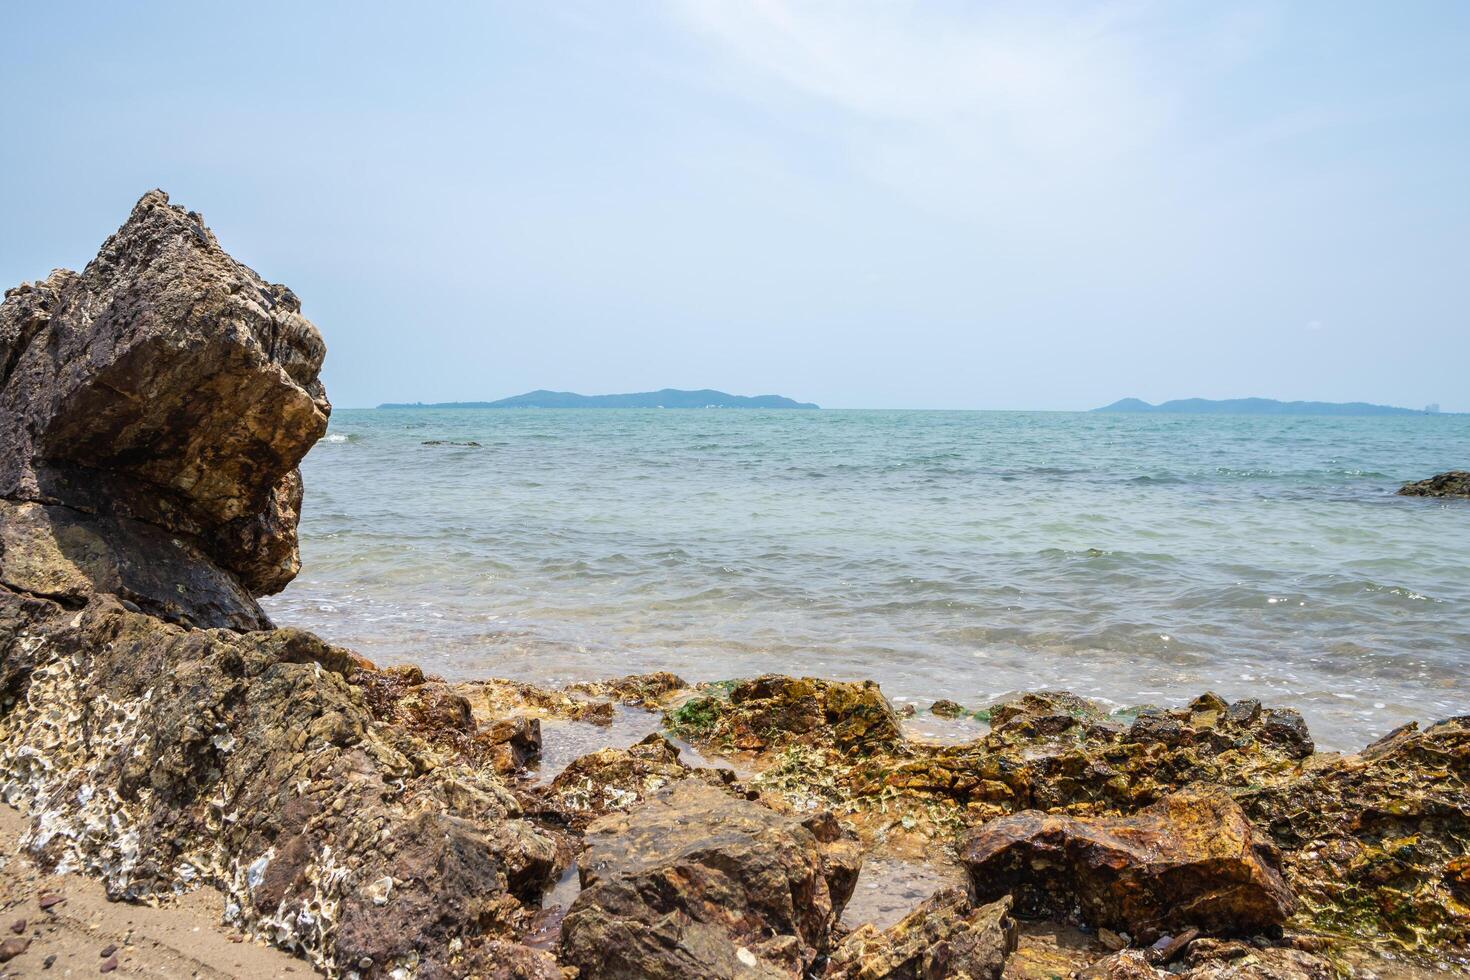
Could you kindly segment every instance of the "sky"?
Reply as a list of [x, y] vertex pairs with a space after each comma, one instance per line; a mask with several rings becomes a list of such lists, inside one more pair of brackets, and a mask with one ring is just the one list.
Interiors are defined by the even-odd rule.
[[334, 404], [493, 399], [540, 387], [589, 393], [708, 387], [856, 408], [1087, 409], [1118, 399], [1258, 396], [1470, 408], [1470, 4], [1460, 0], [1104, 3], [706, 2], [422, 3], [32, 3], [7, 4], [0, 72], [0, 284], [83, 266], [143, 192], [156, 186], [205, 217], [226, 249], [270, 280], [293, 287], [329, 345], [324, 377]]

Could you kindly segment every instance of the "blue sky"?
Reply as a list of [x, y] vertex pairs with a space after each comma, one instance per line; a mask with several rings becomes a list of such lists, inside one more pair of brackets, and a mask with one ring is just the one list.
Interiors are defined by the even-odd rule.
[[157, 185], [205, 216], [232, 254], [297, 291], [330, 346], [325, 378], [335, 404], [494, 398], [541, 386], [594, 393], [674, 386], [782, 393], [836, 407], [1087, 408], [1123, 397], [1246, 396], [1372, 401], [1470, 410], [1470, 4], [1460, 2], [787, 3], [364, 4], [9, 4], [0, 91], [7, 135], [0, 142], [0, 279], [6, 286], [86, 261], [144, 190]]

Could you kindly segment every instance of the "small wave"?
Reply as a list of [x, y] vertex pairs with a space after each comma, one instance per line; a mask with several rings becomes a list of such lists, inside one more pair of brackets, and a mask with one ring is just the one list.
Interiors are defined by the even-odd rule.
[[343, 434], [330, 433], [323, 437], [323, 442], [332, 443], [346, 443], [352, 441], [354, 437]]

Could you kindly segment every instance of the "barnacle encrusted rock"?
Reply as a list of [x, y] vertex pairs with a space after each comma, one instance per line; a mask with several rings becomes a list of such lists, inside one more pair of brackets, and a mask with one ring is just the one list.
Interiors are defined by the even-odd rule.
[[729, 769], [692, 768], [680, 760], [678, 751], [661, 733], [653, 733], [628, 748], [605, 748], [577, 758], [555, 777], [545, 794], [551, 807], [569, 824], [580, 827], [607, 813], [631, 808], [670, 784], [693, 777], [718, 787], [733, 783], [734, 775]]
[[352, 654], [295, 629], [254, 632], [188, 629], [124, 609], [115, 598], [97, 596], [79, 611], [0, 588], [0, 796], [32, 814], [31, 848], [49, 865], [81, 869], [100, 877], [114, 898], [147, 898], [206, 882], [224, 890], [236, 925], [307, 956], [328, 971], [374, 977], [402, 968], [420, 977], [453, 977], [484, 942], [513, 943], [523, 902], [536, 903], [563, 863], [565, 846], [525, 818], [519, 803], [490, 767], [468, 765], [458, 753], [373, 717]]
[[251, 597], [279, 591], [300, 568], [295, 533], [303, 491], [297, 464], [326, 428], [330, 407], [318, 375], [326, 347], [289, 289], [266, 282], [224, 252], [199, 215], [171, 205], [162, 191], [150, 191], [81, 273], [58, 269], [44, 280], [10, 289], [0, 307], [0, 501], [0, 583], [79, 604], [93, 591], [116, 593], [159, 615], [200, 625], [257, 628], [270, 625]]
[[1082, 924], [1122, 931], [1148, 941], [1167, 933], [1193, 928], [1209, 934], [1248, 935], [1282, 926], [1295, 907], [1294, 898], [1274, 865], [1275, 857], [1236, 804], [1222, 791], [1178, 792], [1130, 817], [1077, 818], [1027, 811], [987, 823], [964, 839], [959, 853], [982, 900], [1013, 895], [1019, 915], [1065, 918], [1077, 914]]
[[833, 928], [854, 887], [860, 862], [855, 841], [824, 815], [803, 823], [699, 781], [686, 779], [668, 786], [631, 811], [607, 816], [591, 825], [579, 864], [583, 890], [567, 913], [562, 932], [562, 962], [579, 968], [582, 980], [635, 977], [651, 980], [683, 980], [690, 977], [800, 977], [827, 948]]

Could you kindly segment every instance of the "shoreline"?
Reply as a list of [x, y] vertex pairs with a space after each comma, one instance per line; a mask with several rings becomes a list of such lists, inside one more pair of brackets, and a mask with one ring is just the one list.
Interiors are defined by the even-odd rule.
[[[1084, 980], [1318, 980], [1470, 971], [1470, 716], [1402, 726], [1349, 756], [1318, 752], [1303, 716], [1289, 706], [1204, 692], [1182, 707], [1118, 712], [1067, 691], [1032, 691], [981, 707], [989, 728], [949, 740], [920, 740], [876, 682], [767, 673], [695, 685], [665, 670], [628, 675], [554, 689], [510, 680], [445, 681], [413, 665], [382, 667], [311, 632], [273, 625], [257, 598], [281, 591], [300, 570], [301, 459], [326, 431], [331, 407], [319, 377], [326, 347], [294, 293], [234, 261], [195, 214], [150, 191], [82, 273], [61, 270], [7, 292], [0, 313], [0, 609], [0, 799], [26, 810], [18, 829], [26, 857], [7, 860], [4, 899], [19, 909], [52, 872], [84, 869], [32, 938], [74, 959], [110, 929], [99, 972], [177, 962], [248, 975], [298, 972], [255, 942], [288, 952], [334, 980], [685, 980], [690, 976], [779, 980], [1017, 980], [1068, 975]], [[32, 969], [25, 924], [0, 948], [22, 972]], [[243, 941], [222, 952], [231, 937], [188, 916], [223, 919]]]

